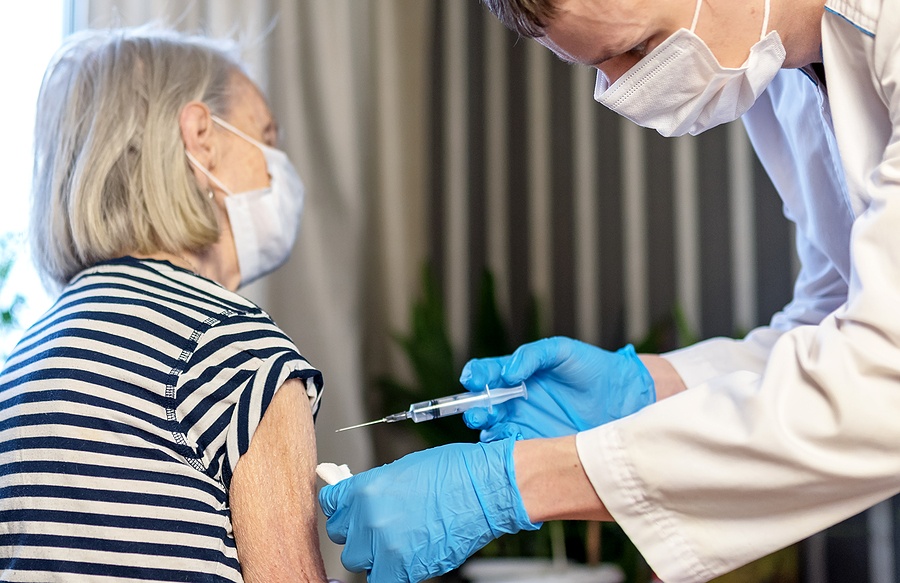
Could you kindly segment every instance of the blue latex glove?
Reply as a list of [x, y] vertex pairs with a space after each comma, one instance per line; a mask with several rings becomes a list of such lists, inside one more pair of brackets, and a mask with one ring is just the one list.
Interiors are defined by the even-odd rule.
[[570, 338], [553, 337], [522, 345], [511, 356], [470, 360], [461, 373], [460, 382], [469, 390], [480, 391], [488, 387], [514, 386], [525, 380], [528, 393], [527, 399], [514, 399], [493, 407], [491, 412], [483, 408], [471, 409], [464, 414], [464, 420], [470, 428], [482, 430], [481, 440], [488, 442], [516, 435], [526, 438], [563, 436], [592, 428], [633, 413], [656, 400], [653, 379], [630, 344], [615, 352], [610, 352]]
[[516, 483], [512, 455], [515, 439], [508, 439], [486, 444], [453, 444], [414, 453], [392, 463], [354, 476], [319, 491], [319, 502], [328, 520], [326, 525], [329, 538], [336, 543], [346, 544], [341, 556], [344, 567], [353, 572], [368, 571], [368, 581], [376, 583], [417, 582], [445, 573], [462, 564], [471, 554], [502, 534], [540, 528], [529, 521]]

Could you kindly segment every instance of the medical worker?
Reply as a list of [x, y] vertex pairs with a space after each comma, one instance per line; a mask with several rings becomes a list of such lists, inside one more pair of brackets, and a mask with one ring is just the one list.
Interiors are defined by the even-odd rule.
[[556, 519], [611, 519], [619, 522], [663, 581], [703, 582], [841, 521], [900, 491], [900, 2], [888, 0], [484, 0], [507, 25], [545, 45], [565, 60], [598, 68], [595, 99], [638, 124], [668, 135], [694, 134], [741, 117], [757, 153], [783, 200], [786, 216], [796, 224], [797, 250], [802, 263], [791, 304], [742, 340], [714, 339], [659, 357], [638, 357], [630, 347], [612, 353], [569, 339], [553, 338], [520, 347], [511, 357], [471, 361], [460, 378], [469, 389], [527, 381], [531, 397], [494, 412], [469, 412], [467, 422], [482, 431], [482, 444], [459, 444], [418, 452], [320, 491], [330, 538], [346, 545], [342, 558], [348, 569], [369, 571], [370, 581], [418, 581], [456, 567], [490, 539]]

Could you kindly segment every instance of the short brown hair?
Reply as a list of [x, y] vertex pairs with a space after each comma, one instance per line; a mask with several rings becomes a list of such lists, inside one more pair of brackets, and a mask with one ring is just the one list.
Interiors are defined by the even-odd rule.
[[523, 36], [533, 38], [545, 36], [544, 30], [549, 22], [555, 15], [557, 10], [554, 0], [483, 0], [484, 3], [495, 16], [509, 29]]

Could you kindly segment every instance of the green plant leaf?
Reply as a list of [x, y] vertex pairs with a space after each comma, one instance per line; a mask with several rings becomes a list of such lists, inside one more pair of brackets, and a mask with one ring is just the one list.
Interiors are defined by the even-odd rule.
[[489, 270], [485, 269], [482, 274], [479, 286], [478, 299], [471, 327], [470, 350], [471, 358], [480, 358], [505, 355], [511, 352], [509, 344], [507, 329], [497, 306], [494, 279], [492, 274]]
[[[6, 233], [0, 237], [0, 291], [3, 290], [17, 258], [22, 249], [24, 235], [20, 233]], [[9, 305], [0, 307], [0, 332], [14, 329], [19, 327], [18, 312], [25, 304], [25, 298], [16, 293]]]

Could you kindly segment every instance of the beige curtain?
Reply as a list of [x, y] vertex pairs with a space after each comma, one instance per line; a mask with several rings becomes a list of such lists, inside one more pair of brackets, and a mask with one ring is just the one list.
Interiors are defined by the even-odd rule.
[[[374, 341], [370, 330], [405, 330], [418, 267], [426, 252], [424, 202], [426, 65], [430, 11], [429, 3], [413, 0], [256, 0], [193, 0], [189, 2], [154, 0], [75, 0], [75, 27], [133, 25], [159, 21], [187, 31], [204, 31], [214, 36], [238, 35], [247, 45], [245, 60], [255, 81], [265, 90], [282, 130], [283, 146], [305, 180], [307, 199], [300, 236], [289, 263], [275, 274], [242, 292], [258, 302], [294, 340], [304, 355], [325, 374], [326, 390], [316, 427], [320, 461], [348, 463], [354, 472], [370, 468], [373, 462], [372, 447], [367, 430], [335, 434], [334, 429], [366, 420], [364, 405], [375, 372], [392, 370], [398, 357], [383, 334]], [[344, 572], [339, 561], [340, 548], [329, 542], [322, 529], [321, 540], [329, 576], [350, 581], [363, 579]]]

